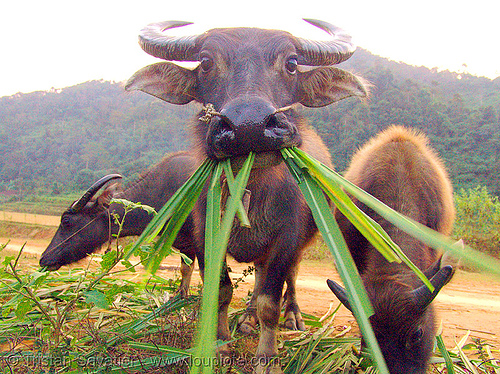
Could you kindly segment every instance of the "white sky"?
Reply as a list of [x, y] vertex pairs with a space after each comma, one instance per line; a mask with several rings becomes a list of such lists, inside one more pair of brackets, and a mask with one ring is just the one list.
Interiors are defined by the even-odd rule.
[[250, 26], [284, 29], [300, 36], [326, 39], [326, 34], [303, 22], [301, 18], [314, 18], [328, 21], [349, 31], [358, 45], [376, 54], [406, 63], [464, 72], [464, 63], [468, 72], [493, 78], [500, 76], [500, 0], [479, 0], [466, 2], [443, 0], [404, 1], [400, 0], [305, 0], [301, 1], [251, 0], [243, 1], [201, 0], [142, 0], [138, 1], [94, 0], [81, 1], [65, 0], [18, 0], [3, 2], [0, 11], [0, 97], [16, 93], [64, 87], [94, 79], [124, 81], [140, 68], [156, 60], [141, 51], [137, 43], [137, 35], [140, 29], [148, 23], [173, 19], [195, 22], [195, 26], [184, 27], [184, 33], [193, 34], [214, 27], [237, 26]]

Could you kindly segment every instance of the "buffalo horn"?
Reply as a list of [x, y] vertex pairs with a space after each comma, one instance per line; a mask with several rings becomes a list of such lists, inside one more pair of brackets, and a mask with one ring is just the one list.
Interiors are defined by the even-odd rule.
[[349, 301], [348, 300], [346, 290], [340, 285], [334, 281], [333, 281], [329, 279], [327, 281], [327, 285], [340, 301], [344, 306], [352, 312]]
[[109, 181], [115, 179], [119, 179], [123, 177], [118, 174], [110, 174], [101, 178], [97, 181], [84, 193], [82, 197], [73, 204], [69, 209], [74, 213], [75, 213], [82, 209], [103, 186]]
[[[166, 21], [151, 24], [142, 29], [139, 36], [139, 44], [144, 51], [152, 56], [166, 60], [185, 61], [198, 61], [198, 47], [196, 42], [199, 35], [181, 36], [168, 36], [163, 32], [167, 30], [188, 25], [193, 23], [181, 21]], [[303, 19], [307, 22], [321, 29], [331, 35], [333, 38], [327, 41], [320, 41], [301, 38], [297, 38], [298, 44], [298, 63], [303, 65], [314, 66], [325, 66], [338, 64], [350, 58], [356, 48], [351, 40], [351, 36], [341, 29], [335, 26], [323, 21], [311, 19]]]
[[299, 54], [298, 63], [302, 65], [315, 66], [325, 66], [338, 64], [350, 58], [356, 49], [355, 45], [352, 43], [351, 38], [345, 31], [335, 26], [323, 21], [311, 19], [303, 19], [307, 22], [330, 34], [333, 38], [328, 41], [320, 41], [298, 38], [299, 44], [298, 52]]
[[164, 34], [164, 31], [174, 28], [180, 27], [192, 24], [191, 22], [175, 21], [164, 21], [166, 22], [154, 23], [149, 25], [142, 29], [139, 36], [139, 43], [142, 49], [147, 53], [155, 57], [166, 60], [185, 61], [198, 61], [196, 43], [197, 35], [187, 36], [179, 36], [175, 37]]
[[430, 283], [434, 286], [434, 290], [432, 293], [426, 285], [423, 285], [412, 291], [413, 298], [415, 301], [416, 305], [423, 309], [427, 308], [436, 296], [441, 289], [450, 279], [453, 273], [453, 267], [448, 265], [443, 267], [430, 279]]

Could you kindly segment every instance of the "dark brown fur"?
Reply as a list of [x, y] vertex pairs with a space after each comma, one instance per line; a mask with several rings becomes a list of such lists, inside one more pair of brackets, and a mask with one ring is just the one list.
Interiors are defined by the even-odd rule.
[[[146, 67], [137, 72], [127, 83], [126, 88], [141, 90], [174, 104], [185, 103], [195, 100], [205, 105], [212, 104], [218, 114], [207, 122], [196, 121], [194, 125], [194, 144], [200, 161], [207, 157], [218, 160], [230, 157], [234, 160], [246, 157], [249, 152], [256, 152], [256, 160], [247, 187], [251, 192], [249, 215], [251, 229], [234, 225], [229, 241], [227, 252], [239, 261], [255, 263], [258, 268], [254, 303], [261, 328], [257, 357], [271, 358], [277, 354], [276, 331], [278, 324], [284, 281], [295, 277], [301, 251], [317, 230], [314, 221], [295, 180], [281, 161], [280, 148], [297, 146], [330, 166], [329, 153], [317, 134], [307, 126], [302, 118], [290, 105], [298, 103], [313, 107], [323, 106], [347, 97], [367, 95], [363, 81], [351, 74], [331, 66], [322, 66], [303, 72], [292, 67], [297, 64], [299, 40], [288, 33], [280, 31], [245, 28], [210, 30], [196, 38], [196, 48], [201, 64], [193, 70], [183, 68], [168, 61]], [[222, 276], [219, 305], [218, 337], [227, 341], [230, 337], [227, 321], [227, 310], [232, 294], [231, 283], [227, 272]], [[204, 235], [206, 196], [202, 196], [195, 207], [194, 214], [200, 269], [204, 270]], [[288, 314], [300, 317], [294, 296], [287, 299]], [[257, 371], [265, 370], [263, 365], [258, 365]], [[179, 92], [180, 86], [187, 88]]]
[[[96, 250], [103, 244], [118, 234], [118, 226], [110, 215], [115, 214], [122, 220], [124, 212], [123, 206], [119, 204], [108, 204], [111, 198], [121, 198], [151, 206], [158, 212], [173, 194], [189, 177], [194, 171], [197, 166], [197, 159], [187, 152], [177, 152], [166, 156], [163, 160], [149, 169], [125, 190], [115, 184], [108, 186], [99, 197], [95, 197], [90, 201], [78, 212], [72, 212], [71, 207], [61, 216], [61, 224], [53, 238], [40, 258], [40, 265], [53, 269], [78, 261]], [[126, 215], [120, 237], [140, 235], [152, 219], [152, 215], [141, 209], [134, 209]], [[195, 242], [193, 234], [193, 221], [191, 215], [182, 227], [174, 245], [179, 250], [193, 260], [195, 259]], [[183, 295], [187, 294], [192, 271], [192, 267], [182, 263], [181, 272], [183, 277], [180, 291]]]

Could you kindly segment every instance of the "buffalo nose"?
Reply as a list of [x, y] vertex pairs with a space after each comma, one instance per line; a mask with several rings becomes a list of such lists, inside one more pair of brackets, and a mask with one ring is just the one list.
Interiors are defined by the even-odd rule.
[[261, 98], [251, 98], [249, 99], [236, 99], [222, 109], [219, 117], [213, 120], [210, 126], [207, 139], [210, 153], [217, 158], [223, 158], [242, 155], [252, 152], [258, 152], [275, 151], [288, 146], [298, 145], [298, 135], [296, 129], [288, 120], [284, 113], [278, 113], [271, 103]]
[[233, 102], [221, 111], [222, 116], [221, 121], [227, 121], [226, 125], [234, 129], [245, 129], [257, 126], [258, 127], [264, 124], [272, 117], [275, 112], [275, 108], [267, 101], [260, 98], [246, 100], [242, 99]]

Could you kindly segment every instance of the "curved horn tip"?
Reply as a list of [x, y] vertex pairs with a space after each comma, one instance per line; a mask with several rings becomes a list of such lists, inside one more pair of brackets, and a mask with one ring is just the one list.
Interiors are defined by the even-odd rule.
[[348, 298], [346, 290], [343, 287], [333, 280], [327, 279], [327, 284], [330, 289], [344, 306], [349, 310], [352, 311]]
[[446, 280], [445, 284], [449, 281], [453, 273], [453, 266], [451, 265], [446, 265], [442, 267], [439, 272], [442, 272], [443, 276]]
[[99, 190], [108, 182], [114, 179], [120, 179], [123, 177], [119, 174], [108, 174], [97, 181], [87, 190], [81, 198], [73, 203], [69, 209], [74, 213], [75, 213], [82, 209], [90, 200], [97, 192]]
[[163, 22], [153, 23], [148, 25], [141, 30], [139, 34], [139, 46], [147, 53], [158, 58], [169, 61], [198, 61], [196, 41], [199, 35], [181, 36], [170, 36], [164, 31], [171, 29], [192, 24], [191, 22], [179, 21], [165, 21]]
[[346, 296], [347, 294], [346, 290], [339, 284], [333, 280], [327, 279], [327, 284], [331, 291], [338, 295], [339, 293]]
[[434, 290], [432, 293], [425, 284], [412, 291], [413, 296], [417, 305], [423, 309], [427, 308], [437, 295], [442, 288], [449, 282], [453, 274], [453, 266], [447, 265], [439, 269], [439, 271], [428, 281], [434, 286]]
[[147, 27], [156, 27], [160, 28], [161, 31], [165, 31], [169, 29], [190, 25], [194, 22], [184, 21], [168, 20], [170, 21], [165, 21], [154, 23], [149, 24]]
[[352, 42], [352, 37], [342, 29], [327, 22], [313, 19], [304, 19], [305, 21], [329, 34], [332, 39], [324, 41], [318, 41], [301, 38], [297, 38], [299, 45], [298, 49], [299, 59], [299, 64], [311, 66], [327, 66], [340, 64], [350, 58], [356, 49], [356, 47]]
[[122, 175], [114, 173], [115, 174], [109, 174], [102, 177], [93, 184], [92, 187], [101, 186], [105, 183], [112, 180], [117, 179], [121, 179], [123, 178]]
[[343, 29], [325, 21], [315, 19], [303, 18], [304, 21], [328, 33], [331, 35], [342, 33], [346, 34], [346, 33]]
[[[435, 287], [435, 289], [434, 293], [437, 293], [442, 287], [448, 283], [451, 278], [453, 274], [453, 268], [450, 264], [445, 266], [441, 267], [431, 279], [429, 280], [431, 284]], [[423, 287], [427, 288], [425, 285], [421, 287]]]

